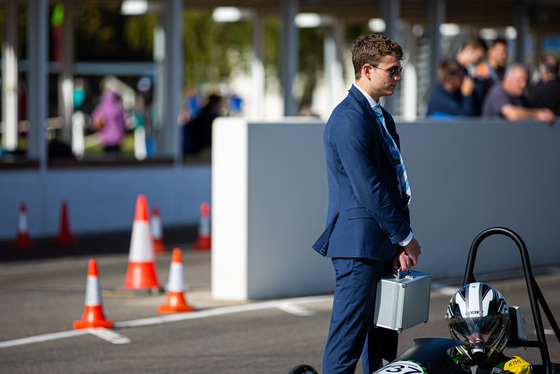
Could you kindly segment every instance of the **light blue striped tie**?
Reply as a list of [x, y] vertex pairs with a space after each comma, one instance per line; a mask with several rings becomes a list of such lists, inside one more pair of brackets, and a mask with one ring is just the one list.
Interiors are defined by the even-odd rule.
[[382, 111], [380, 105], [376, 105], [372, 107], [378, 119], [378, 124], [383, 135], [386, 143], [389, 147], [391, 153], [393, 166], [398, 177], [400, 188], [403, 194], [407, 196], [406, 202], [403, 207], [407, 208], [411, 200], [411, 190], [406, 171], [401, 154], [393, 138], [387, 129], [385, 119]]

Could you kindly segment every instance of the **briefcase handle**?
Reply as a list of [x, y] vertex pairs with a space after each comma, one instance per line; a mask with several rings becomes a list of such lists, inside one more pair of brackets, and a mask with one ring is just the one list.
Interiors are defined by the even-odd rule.
[[[402, 279], [403, 277], [402, 273], [401, 275], [401, 271], [400, 266], [399, 268], [393, 271], [393, 274], [396, 279]], [[405, 277], [408, 279], [412, 279], [414, 278], [412, 274], [411, 275], [411, 270], [409, 269], [406, 274]]]

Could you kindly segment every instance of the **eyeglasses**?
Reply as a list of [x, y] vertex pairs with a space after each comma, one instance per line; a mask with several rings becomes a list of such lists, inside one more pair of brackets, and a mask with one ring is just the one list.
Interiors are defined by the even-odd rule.
[[403, 66], [396, 67], [391, 69], [384, 69], [377, 66], [370, 65], [371, 67], [379, 69], [390, 73], [391, 77], [395, 77], [398, 73], [400, 76], [403, 70]]

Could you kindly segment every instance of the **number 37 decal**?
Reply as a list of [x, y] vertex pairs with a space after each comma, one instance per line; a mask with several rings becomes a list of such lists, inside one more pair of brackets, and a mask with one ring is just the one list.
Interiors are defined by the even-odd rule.
[[427, 372], [419, 365], [417, 363], [404, 361], [400, 361], [398, 362], [390, 363], [374, 373], [375, 374], [383, 374], [387, 373], [388, 374], [392, 373], [405, 374], [423, 374]]

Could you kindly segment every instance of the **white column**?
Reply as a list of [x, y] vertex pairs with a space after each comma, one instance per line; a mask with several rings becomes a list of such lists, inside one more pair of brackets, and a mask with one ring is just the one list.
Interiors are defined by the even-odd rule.
[[46, 120], [48, 115], [47, 108], [47, 102], [48, 98], [47, 93], [47, 47], [48, 43], [47, 39], [48, 31], [48, 0], [28, 0], [28, 10], [29, 18], [28, 23], [29, 33], [28, 54], [30, 63], [28, 77], [28, 86], [29, 98], [28, 115], [30, 126], [29, 132], [28, 153], [28, 158], [39, 158], [40, 168], [42, 171], [46, 170], [48, 159], [47, 147], [45, 133]]
[[416, 69], [414, 63], [409, 62], [403, 72], [403, 79], [401, 87], [402, 96], [401, 109], [401, 114], [404, 119], [408, 121], [412, 121], [416, 120], [417, 116], [417, 74]]
[[402, 75], [403, 79], [401, 85], [402, 98], [401, 105], [402, 117], [408, 121], [413, 121], [417, 119], [418, 105], [417, 94], [418, 96], [417, 74], [415, 66], [416, 47], [415, 38], [412, 31], [412, 27], [408, 24], [405, 23], [401, 24], [405, 35], [406, 45], [405, 49], [407, 51], [406, 55], [405, 68]]
[[284, 100], [284, 116], [296, 116], [298, 111], [297, 105], [297, 101], [294, 95], [294, 90], [295, 80], [298, 72], [299, 54], [298, 48], [299, 44], [299, 31], [295, 23], [295, 17], [298, 11], [298, 0], [282, 0], [281, 7], [282, 34], [281, 41], [281, 62], [280, 66], [281, 82]]
[[263, 115], [265, 88], [264, 52], [264, 22], [263, 15], [259, 13], [256, 13], [253, 18], [253, 56], [251, 62], [251, 69], [252, 91], [250, 117], [254, 119], [262, 119]]
[[326, 34], [324, 40], [324, 54], [325, 76], [325, 81], [329, 97], [328, 107], [332, 110], [345, 96], [344, 71], [343, 51], [344, 33], [344, 26], [343, 22], [334, 17], [332, 24], [326, 28]]
[[17, 48], [18, 44], [17, 25], [17, 2], [9, 0], [6, 4], [6, 27], [5, 40], [2, 49], [2, 127], [3, 134], [2, 139], [2, 149], [9, 151], [13, 151], [17, 149], [18, 145], [18, 57]]

